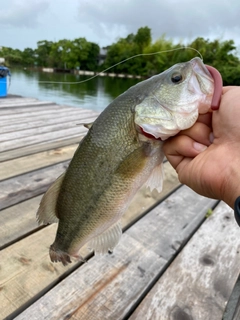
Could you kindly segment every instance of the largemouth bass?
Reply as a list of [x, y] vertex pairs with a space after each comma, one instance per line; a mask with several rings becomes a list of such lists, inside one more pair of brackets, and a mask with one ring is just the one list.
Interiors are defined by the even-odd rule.
[[213, 78], [200, 58], [195, 58], [188, 62], [177, 64], [162, 73], [135, 85], [119, 96], [109, 105], [89, 127], [88, 133], [80, 143], [68, 168], [64, 174], [59, 177], [42, 198], [37, 215], [38, 222], [45, 224], [59, 222], [55, 241], [50, 247], [50, 257], [53, 262], [61, 261], [65, 265], [71, 262], [71, 256], [77, 257], [79, 249], [86, 243], [97, 253], [112, 251], [119, 241], [122, 234], [120, 220], [129, 203], [139, 188], [145, 184], [152, 189], [156, 188], [160, 193], [163, 179], [162, 164], [164, 156], [162, 149], [163, 141], [170, 137], [175, 135], [181, 130], [191, 127], [197, 120], [199, 113], [205, 113], [210, 109], [214, 88]]

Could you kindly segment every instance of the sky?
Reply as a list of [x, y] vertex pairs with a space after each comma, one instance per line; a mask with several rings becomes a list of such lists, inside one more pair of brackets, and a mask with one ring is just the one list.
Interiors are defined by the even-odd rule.
[[178, 42], [189, 43], [197, 37], [203, 37], [207, 39], [233, 40], [240, 49], [240, 0], [234, 0], [120, 0], [1, 0], [0, 11], [0, 46], [4, 46], [22, 50], [27, 47], [35, 49], [39, 40], [57, 41], [63, 39], [73, 39], [81, 37], [85, 37], [88, 41], [95, 42], [101, 47], [109, 45], [131, 33], [136, 33], [138, 28], [146, 26], [151, 27], [153, 41], [165, 34], [166, 38]]

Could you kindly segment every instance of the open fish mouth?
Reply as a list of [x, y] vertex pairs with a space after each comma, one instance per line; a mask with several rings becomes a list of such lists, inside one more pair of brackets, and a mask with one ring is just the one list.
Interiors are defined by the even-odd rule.
[[[193, 68], [195, 72], [199, 82], [201, 81], [201, 78], [209, 78], [208, 75], [209, 74], [213, 80], [214, 84], [213, 97], [212, 95], [211, 108], [213, 110], [218, 110], [219, 108], [222, 92], [222, 88], [223, 84], [222, 77], [219, 71], [213, 67], [202, 63], [202, 60], [199, 58], [195, 58], [190, 61], [193, 66]], [[196, 90], [196, 85], [195, 88]]]

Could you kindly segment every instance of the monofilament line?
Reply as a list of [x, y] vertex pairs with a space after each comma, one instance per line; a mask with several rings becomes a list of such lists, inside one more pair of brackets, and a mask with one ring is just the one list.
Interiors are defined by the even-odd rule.
[[39, 83], [50, 84], [67, 84], [71, 85], [80, 84], [91, 80], [95, 78], [113, 68], [132, 59], [143, 56], [148, 56], [171, 52], [179, 50], [188, 49], [192, 50], [196, 52], [197, 52], [203, 62], [203, 58], [202, 55], [197, 49], [190, 47], [180, 47], [178, 48], [177, 48], [166, 50], [156, 52], [152, 53], [145, 53], [137, 54], [121, 61], [113, 65], [89, 78], [81, 81], [71, 82], [67, 82], [49, 81], [38, 81]]

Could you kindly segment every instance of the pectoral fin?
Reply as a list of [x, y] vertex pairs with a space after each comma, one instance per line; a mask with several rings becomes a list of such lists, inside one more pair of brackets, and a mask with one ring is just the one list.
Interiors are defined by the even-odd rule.
[[162, 191], [164, 175], [163, 167], [163, 163], [161, 163], [161, 164], [155, 167], [152, 172], [145, 184], [146, 186], [150, 188], [150, 191], [153, 191], [155, 188], [159, 193]]
[[39, 210], [38, 208], [37, 215], [37, 220], [39, 224], [46, 224], [57, 223], [59, 220], [57, 216], [56, 209], [56, 204], [61, 185], [65, 174], [62, 174], [50, 187], [44, 195], [40, 203]]

